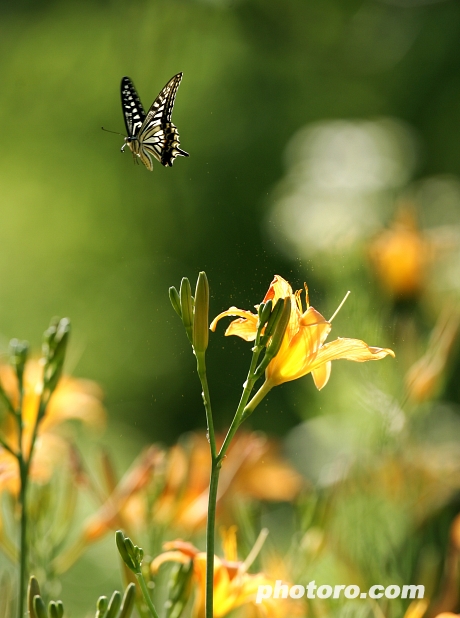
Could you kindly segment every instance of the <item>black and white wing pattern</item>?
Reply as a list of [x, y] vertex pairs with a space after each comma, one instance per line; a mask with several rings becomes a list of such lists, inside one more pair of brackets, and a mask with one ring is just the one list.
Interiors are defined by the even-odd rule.
[[182, 78], [182, 73], [178, 73], [170, 80], [155, 99], [146, 115], [133, 84], [128, 77], [124, 77], [121, 84], [122, 104], [128, 136], [125, 141], [135, 157], [139, 157], [149, 171], [153, 170], [152, 156], [164, 166], [172, 166], [176, 156], [188, 156], [190, 155], [180, 148], [180, 140], [177, 128], [171, 121], [171, 117], [177, 91]]
[[134, 137], [144, 122], [146, 115], [137, 92], [132, 82], [129, 77], [123, 77], [121, 84], [121, 92], [122, 106], [127, 134], [130, 138]]

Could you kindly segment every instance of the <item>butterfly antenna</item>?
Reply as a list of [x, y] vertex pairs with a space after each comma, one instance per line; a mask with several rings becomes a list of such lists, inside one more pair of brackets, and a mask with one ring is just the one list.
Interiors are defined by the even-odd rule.
[[101, 129], [107, 132], [113, 133], [119, 135], [123, 137], [127, 137], [125, 135], [118, 132], [113, 132], [115, 131], [108, 130], [103, 127], [101, 127]]

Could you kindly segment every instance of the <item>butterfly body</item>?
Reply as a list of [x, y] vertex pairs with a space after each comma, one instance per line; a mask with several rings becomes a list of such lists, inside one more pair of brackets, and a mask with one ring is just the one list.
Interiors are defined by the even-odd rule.
[[171, 78], [156, 98], [146, 114], [133, 83], [128, 77], [123, 77], [121, 83], [121, 90], [122, 106], [126, 128], [128, 135], [121, 150], [128, 146], [136, 163], [139, 158], [149, 171], [153, 170], [152, 156], [164, 166], [172, 166], [176, 156], [189, 156], [189, 154], [180, 148], [180, 142], [178, 130], [171, 121], [171, 117], [177, 91], [182, 78], [182, 72]]

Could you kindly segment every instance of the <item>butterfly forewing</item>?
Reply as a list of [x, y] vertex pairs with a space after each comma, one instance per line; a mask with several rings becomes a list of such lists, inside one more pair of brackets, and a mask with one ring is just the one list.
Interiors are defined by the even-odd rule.
[[122, 106], [126, 129], [129, 137], [135, 136], [144, 122], [146, 115], [139, 97], [132, 81], [127, 77], [123, 77], [121, 84], [121, 92]]
[[151, 155], [164, 166], [171, 166], [177, 156], [190, 156], [180, 148], [180, 140], [178, 130], [171, 121], [171, 117], [177, 91], [182, 78], [182, 73], [178, 73], [170, 80], [155, 99], [146, 115], [143, 109], [136, 91], [130, 79], [126, 77], [122, 79], [122, 102], [126, 126], [130, 138], [127, 142], [133, 154], [138, 156], [147, 168], [152, 172], [153, 166]]
[[149, 110], [145, 119], [145, 123], [146, 125], [151, 122], [167, 123], [171, 121], [171, 117], [178, 88], [182, 79], [182, 73], [179, 73], [172, 78], [171, 78], [153, 102]]

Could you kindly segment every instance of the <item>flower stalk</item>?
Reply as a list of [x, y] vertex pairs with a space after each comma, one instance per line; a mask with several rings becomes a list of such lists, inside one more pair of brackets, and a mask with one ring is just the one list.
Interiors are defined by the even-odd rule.
[[[208, 346], [209, 328], [209, 285], [205, 272], [200, 272], [198, 279], [194, 299], [191, 295], [189, 281], [183, 278], [179, 294], [175, 288], [170, 288], [169, 295], [173, 307], [181, 318], [188, 336], [191, 341], [197, 361], [197, 370], [202, 388], [202, 394], [207, 420], [207, 435], [210, 447], [211, 461], [206, 538], [206, 573], [205, 614], [206, 618], [214, 618], [214, 601], [213, 597], [214, 581], [215, 529], [216, 509], [220, 470], [227, 451], [238, 428], [244, 420], [245, 409], [256, 382], [280, 348], [290, 317], [291, 303], [289, 298], [279, 299], [274, 305], [271, 299], [259, 306], [255, 342], [250, 367], [237, 410], [220, 450], [217, 451], [211, 403], [206, 370], [205, 354]], [[265, 355], [260, 365], [258, 360], [265, 349]]]
[[[19, 498], [20, 516], [19, 549], [18, 604], [18, 618], [23, 618], [26, 594], [26, 586], [28, 566], [28, 521], [27, 502], [30, 473], [34, 450], [40, 424], [45, 416], [48, 403], [61, 377], [70, 330], [70, 323], [68, 319], [54, 319], [44, 336], [43, 355], [43, 383], [40, 394], [37, 413], [31, 433], [30, 444], [24, 435], [25, 424], [23, 407], [24, 395], [24, 372], [29, 350], [28, 342], [14, 339], [10, 343], [10, 363], [16, 374], [18, 393], [17, 405], [16, 406], [0, 384], [0, 397], [6, 406], [7, 410], [13, 417], [16, 424], [17, 438], [17, 447], [15, 448], [1, 436], [0, 445], [17, 460], [19, 476]], [[42, 601], [39, 596], [35, 613], [38, 617], [43, 614]], [[54, 605], [50, 613], [59, 617], [60, 608]], [[29, 602], [29, 613], [33, 614]]]

